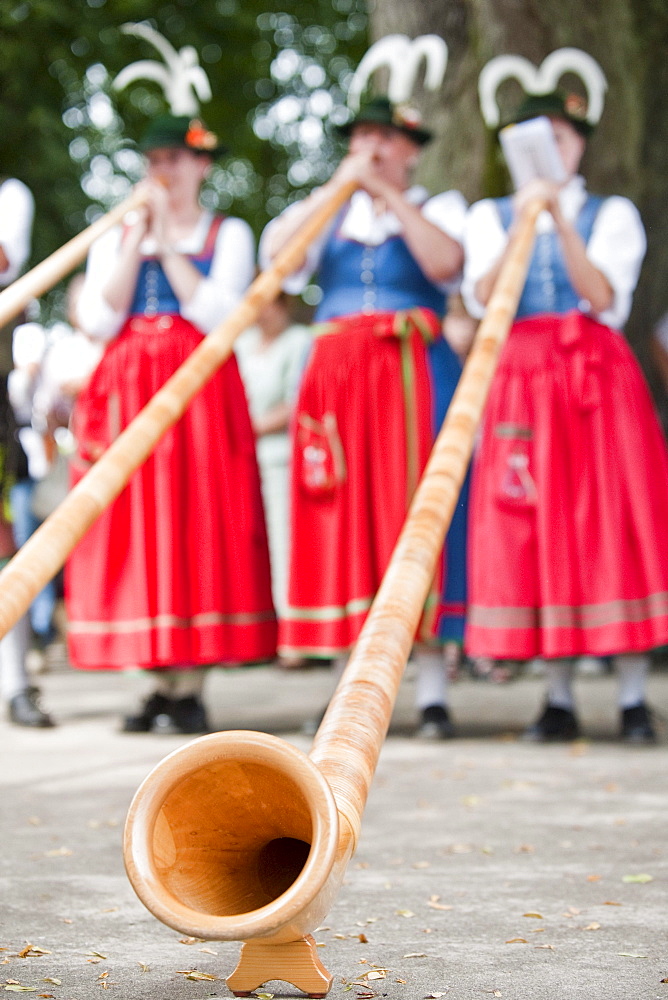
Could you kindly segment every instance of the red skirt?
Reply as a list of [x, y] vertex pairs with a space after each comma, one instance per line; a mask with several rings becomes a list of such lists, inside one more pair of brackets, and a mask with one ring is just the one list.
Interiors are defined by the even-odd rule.
[[483, 432], [473, 478], [469, 564], [470, 598], [466, 637], [469, 654], [501, 658], [559, 657], [586, 654], [599, 655], [648, 650], [668, 642], [668, 454], [649, 393], [636, 360], [621, 335], [575, 312], [565, 316], [545, 315], [516, 323], [504, 348], [485, 413]]
[[[178, 667], [263, 660], [273, 656], [276, 644], [276, 623], [271, 599], [269, 560], [253, 434], [236, 361], [233, 355], [192, 401], [183, 417], [166, 433], [150, 457], [75, 549], [66, 567], [66, 597], [69, 622], [69, 651], [73, 666], [85, 669]], [[76, 482], [201, 342], [201, 333], [179, 316], [131, 319], [108, 347], [87, 389], [78, 398], [73, 425], [79, 449], [72, 476]]]
[[[426, 343], [438, 332], [438, 319], [424, 312], [419, 319], [423, 333], [414, 325], [399, 330], [394, 324], [405, 322], [405, 314], [380, 313], [334, 321], [334, 330], [316, 338], [296, 406], [291, 491], [291, 554], [288, 605], [279, 627], [279, 651], [288, 654], [335, 656], [347, 652], [358, 637], [406, 517], [408, 506], [433, 444], [432, 405]], [[432, 623], [424, 623], [425, 634], [433, 635]]]

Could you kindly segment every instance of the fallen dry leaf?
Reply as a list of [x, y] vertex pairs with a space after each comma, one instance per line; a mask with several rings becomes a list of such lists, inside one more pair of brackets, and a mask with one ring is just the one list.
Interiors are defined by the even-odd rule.
[[402, 956], [404, 959], [425, 958], [429, 957], [424, 953], [408, 953]]
[[59, 848], [47, 851], [44, 854], [45, 857], [61, 857], [72, 856], [74, 852], [69, 848], [64, 846]]
[[56, 978], [48, 977], [41, 980], [44, 982], [59, 986], [62, 985], [62, 981]]
[[627, 874], [622, 877], [622, 882], [627, 883], [637, 883], [644, 884], [653, 881], [653, 876], [646, 874], [643, 873], [639, 874]]
[[198, 981], [214, 981], [219, 978], [215, 975], [197, 971], [199, 970], [191, 969], [193, 970], [177, 970], [177, 973], [185, 975], [187, 979]]
[[601, 875], [596, 874], [592, 874], [587, 876], [587, 881], [592, 882], [600, 881], [602, 877]]
[[406, 909], [400, 909], [395, 911], [395, 914], [407, 918], [411, 918], [415, 916], [415, 913], [410, 910]]
[[453, 906], [449, 904], [443, 904], [433, 901], [429, 900], [426, 905], [434, 909], [442, 911], [452, 910]]
[[586, 931], [593, 931], [597, 930], [601, 928], [601, 924], [597, 922], [593, 922], [583, 928]]
[[528, 943], [525, 938], [517, 937], [515, 938], [509, 939], [504, 942], [508, 944], [515, 943], [522, 943], [526, 944]]
[[193, 945], [197, 943], [205, 943], [206, 939], [195, 937], [185, 937], [179, 939], [179, 943], [186, 945]]
[[624, 905], [619, 902], [613, 901], [605, 901], [603, 905], [612, 906], [620, 906]]
[[99, 952], [94, 950], [89, 950], [86, 954], [98, 960], [106, 960], [107, 956]]
[[635, 953], [617, 953], [621, 957], [628, 957], [636, 959], [647, 959], [648, 957], [647, 955]]
[[19, 984], [14, 983], [10, 983], [5, 986], [5, 991], [24, 992], [36, 992], [38, 987], [23, 986]]
[[368, 940], [365, 934], [361, 933], [357, 935], [358, 942], [366, 944], [367, 942], [368, 944]]
[[529, 918], [533, 918], [542, 920], [544, 918], [540, 913], [536, 912], [531, 912], [531, 911], [523, 914], [524, 917]]

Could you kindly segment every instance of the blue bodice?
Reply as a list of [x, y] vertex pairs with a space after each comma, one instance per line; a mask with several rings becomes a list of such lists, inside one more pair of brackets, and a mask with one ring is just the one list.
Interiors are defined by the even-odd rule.
[[[518, 319], [542, 313], [553, 313], [562, 314], [580, 308], [581, 300], [570, 281], [557, 233], [553, 231], [537, 235], [525, 284], [516, 315]], [[588, 196], [575, 223], [575, 228], [586, 245], [589, 241], [597, 214], [604, 199], [597, 196]], [[509, 230], [512, 220], [512, 200], [504, 197], [496, 202], [500, 219], [505, 230]]]
[[325, 246], [319, 270], [319, 282], [323, 296], [316, 313], [316, 321], [322, 321], [360, 312], [395, 311], [421, 307], [429, 308], [439, 316], [444, 316], [446, 301], [445, 293], [427, 279], [400, 236], [391, 237], [379, 245], [369, 245], [342, 237], [337, 229], [330, 236]]
[[[130, 309], [130, 315], [141, 315], [150, 316], [166, 314], [180, 314], [180, 304], [157, 257], [146, 257], [141, 262], [134, 296]], [[214, 254], [217, 232], [223, 220], [221, 216], [216, 216], [213, 220], [202, 251], [198, 254], [186, 255], [195, 268], [205, 277], [209, 274]]]

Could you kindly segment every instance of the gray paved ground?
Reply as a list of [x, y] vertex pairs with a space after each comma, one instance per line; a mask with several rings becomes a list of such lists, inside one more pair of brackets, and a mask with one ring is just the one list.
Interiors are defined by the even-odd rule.
[[[445, 998], [459, 1000], [500, 996], [509, 1000], [589, 998], [611, 1000], [667, 998], [668, 852], [666, 818], [668, 747], [630, 749], [615, 743], [614, 683], [608, 678], [581, 679], [577, 684], [582, 720], [589, 740], [569, 746], [532, 747], [517, 741], [516, 735], [533, 717], [541, 701], [542, 681], [529, 678], [502, 687], [468, 680], [455, 686], [452, 700], [462, 736], [449, 744], [422, 744], [409, 736], [412, 719], [410, 678], [404, 685], [369, 800], [360, 846], [325, 926], [316, 933], [322, 959], [335, 976], [331, 997]], [[120, 845], [124, 815], [135, 788], [154, 764], [183, 741], [173, 737], [119, 735], [117, 716], [133, 707], [144, 683], [138, 676], [92, 676], [60, 671], [41, 678], [45, 703], [61, 724], [53, 731], [22, 730], [0, 721], [0, 835], [3, 848], [0, 872], [0, 988], [63, 1000], [88, 1000], [106, 989], [131, 1000], [196, 1000], [229, 996], [224, 979], [234, 967], [239, 949], [235, 943], [181, 942], [182, 935], [160, 924], [135, 898], [123, 870]], [[278, 733], [307, 751], [310, 742], [298, 734], [299, 723], [326, 699], [330, 680], [323, 670], [286, 675], [266, 668], [213, 674], [207, 691], [215, 722], [222, 728], [258, 728]], [[650, 700], [659, 709], [668, 705], [668, 673], [651, 675]], [[271, 983], [262, 992], [280, 997], [296, 995], [285, 984]], [[191, 969], [220, 977], [214, 980], [187, 979]], [[384, 978], [359, 978], [382, 969]]]

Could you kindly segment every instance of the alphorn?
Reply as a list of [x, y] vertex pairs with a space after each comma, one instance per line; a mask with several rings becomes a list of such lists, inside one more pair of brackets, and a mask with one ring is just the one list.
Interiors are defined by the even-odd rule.
[[93, 243], [104, 233], [118, 223], [131, 211], [140, 207], [146, 201], [146, 194], [140, 190], [135, 190], [130, 196], [106, 213], [85, 229], [24, 275], [18, 278], [0, 293], [0, 328], [20, 313], [31, 300], [38, 298], [74, 269], [86, 256]]
[[[0, 574], [0, 639], [17, 622], [46, 583], [58, 572], [75, 546], [106, 508], [120, 493], [132, 475], [150, 455], [164, 434], [182, 415], [189, 403], [230, 355], [235, 338], [252, 324], [263, 307], [277, 296], [285, 278], [302, 264], [307, 249], [319, 232], [350, 197], [357, 186], [353, 181], [340, 186], [302, 225], [277, 256], [272, 265], [255, 279], [242, 300], [232, 311], [198, 346], [76, 485], [56, 509], [27, 541]], [[116, 210], [116, 219], [122, 218], [121, 208], [136, 207], [126, 202]]]
[[137, 894], [151, 912], [168, 926], [197, 938], [243, 941], [239, 963], [226, 983], [236, 996], [246, 996], [267, 980], [285, 980], [313, 997], [325, 997], [333, 979], [319, 959], [312, 934], [327, 914], [358, 841], [363, 810], [414, 636], [469, 463], [474, 440], [501, 347], [512, 322], [525, 279], [540, 203], [531, 203], [521, 217], [486, 312], [389, 565], [354, 650], [317, 733], [309, 756], [272, 735], [234, 730], [202, 737], [169, 755], [150, 773], [133, 798], [126, 825], [124, 847], [126, 870]]

